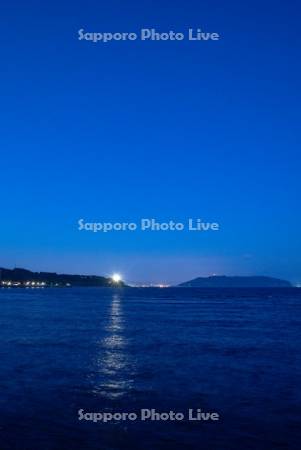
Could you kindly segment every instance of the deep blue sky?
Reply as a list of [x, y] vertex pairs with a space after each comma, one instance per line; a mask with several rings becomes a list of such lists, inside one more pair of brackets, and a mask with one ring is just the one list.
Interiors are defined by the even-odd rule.
[[[130, 281], [174, 282], [186, 280], [198, 275], [223, 274], [274, 275], [301, 282], [300, 195], [300, 6], [297, 1], [168, 1], [63, 1], [7, 2], [1, 6], [1, 178], [0, 266], [82, 273], [109, 274], [118, 270]], [[77, 220], [83, 218], [88, 221], [135, 221], [142, 217], [185, 221], [188, 216], [221, 223], [221, 232], [208, 234], [186, 233], [134, 233], [94, 234], [77, 232]], [[106, 44], [77, 41], [77, 31], [81, 28], [91, 31], [138, 31], [144, 27], [185, 32], [190, 27], [221, 33], [220, 42], [117, 42]]]

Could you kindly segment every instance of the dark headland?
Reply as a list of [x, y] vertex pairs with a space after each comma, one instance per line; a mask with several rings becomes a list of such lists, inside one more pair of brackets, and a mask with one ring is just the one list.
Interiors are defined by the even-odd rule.
[[189, 281], [179, 284], [178, 287], [189, 287], [212, 288], [273, 288], [278, 287], [276, 288], [284, 287], [282, 288], [292, 287], [292, 284], [288, 281], [280, 279], [270, 277], [258, 276], [212, 276], [208, 277], [199, 277]]
[[92, 275], [80, 275], [60, 274], [48, 272], [33, 272], [29, 270], [19, 268], [11, 269], [0, 268], [0, 286], [9, 286], [16, 287], [31, 286], [60, 287], [71, 286], [94, 287], [108, 287], [124, 286], [124, 282], [120, 281], [117, 283], [110, 278]]

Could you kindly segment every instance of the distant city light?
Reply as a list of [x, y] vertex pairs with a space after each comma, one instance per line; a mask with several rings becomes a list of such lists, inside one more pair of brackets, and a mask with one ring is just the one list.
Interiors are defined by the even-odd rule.
[[119, 283], [122, 279], [121, 275], [116, 273], [115, 274], [114, 273], [112, 277], [111, 277], [114, 283]]

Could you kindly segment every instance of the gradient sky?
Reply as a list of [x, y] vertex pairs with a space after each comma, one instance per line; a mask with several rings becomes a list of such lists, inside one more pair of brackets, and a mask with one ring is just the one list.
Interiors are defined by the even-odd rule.
[[[201, 275], [220, 274], [264, 275], [279, 276], [301, 283], [300, 140], [300, 4], [296, 1], [148, 1], [60, 1], [3, 2], [1, 6], [1, 161], [0, 266], [74, 273], [110, 274], [118, 270], [130, 282], [179, 282]], [[185, 221], [189, 216], [220, 222], [221, 230], [217, 233], [113, 233], [107, 235], [78, 232], [77, 221], [81, 218], [90, 221], [136, 221], [141, 217]], [[77, 31], [82, 28], [88, 31], [137, 32], [144, 27], [185, 32], [190, 27], [221, 34], [220, 42], [115, 42], [107, 44], [78, 41]]]

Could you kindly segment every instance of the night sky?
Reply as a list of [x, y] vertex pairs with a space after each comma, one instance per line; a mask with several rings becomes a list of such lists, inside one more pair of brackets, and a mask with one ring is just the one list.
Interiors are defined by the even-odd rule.
[[[73, 273], [109, 275], [117, 270], [130, 282], [158, 282], [173, 283], [211, 274], [278, 276], [301, 283], [300, 134], [300, 4], [296, 1], [140, 1], [61, 1], [4, 2], [1, 7], [1, 161], [1, 177], [0, 266]], [[175, 220], [184, 222], [190, 217], [220, 223], [221, 231], [204, 233], [180, 232], [119, 232], [103, 234], [78, 231], [77, 221], [82, 218], [92, 222], [135, 222], [142, 218], [155, 218], [161, 221]], [[159, 32], [172, 30], [187, 33], [188, 28], [199, 28], [205, 31], [220, 33], [221, 39], [217, 42], [163, 41], [94, 43], [78, 40], [78, 29], [95, 32], [138, 32], [142, 28], [156, 28]]]

